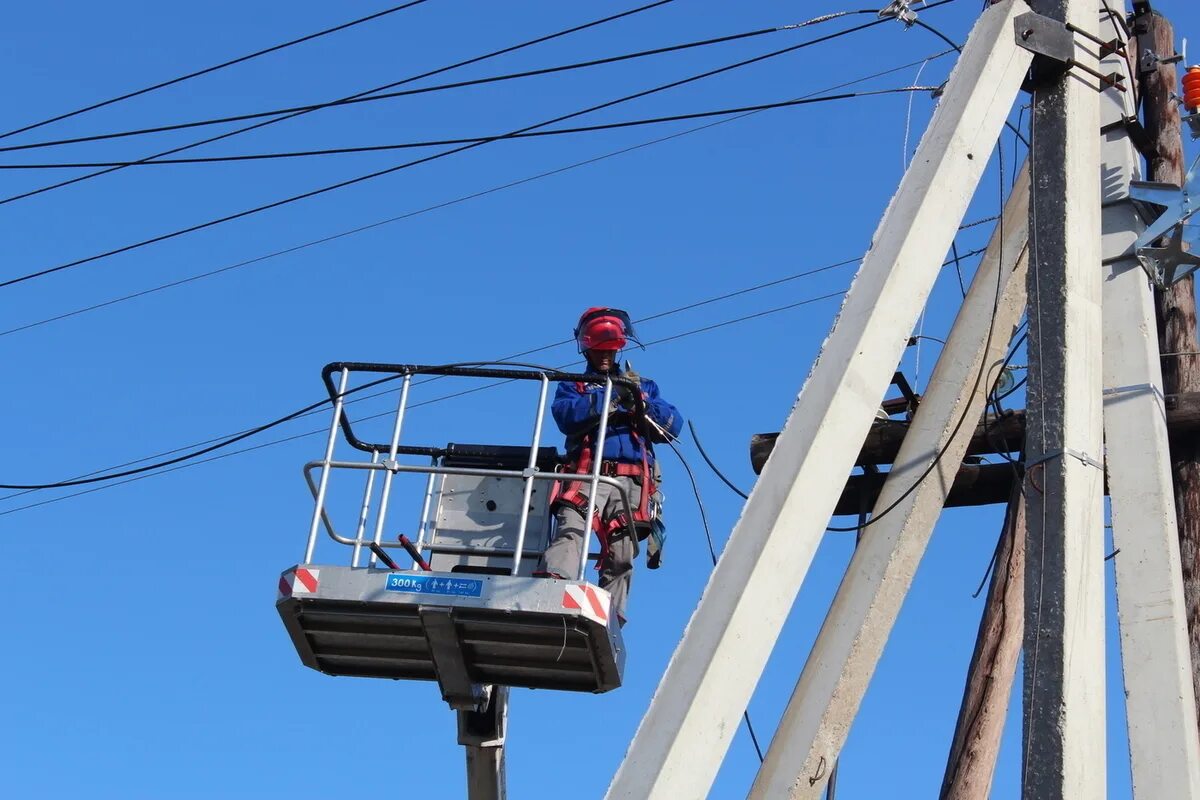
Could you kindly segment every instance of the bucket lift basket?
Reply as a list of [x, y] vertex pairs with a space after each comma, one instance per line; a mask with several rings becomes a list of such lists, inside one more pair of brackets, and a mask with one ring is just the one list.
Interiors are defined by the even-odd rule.
[[[625, 653], [619, 625], [606, 592], [586, 582], [586, 557], [573, 581], [530, 577], [553, 532], [549, 496], [554, 482], [565, 479], [586, 480], [593, 486], [606, 482], [620, 490], [631, 520], [629, 499], [618, 482], [595, 471], [586, 475], [563, 474], [557, 451], [540, 445], [550, 381], [579, 381], [604, 384], [606, 408], [618, 379], [537, 369], [447, 367], [339, 362], [325, 366], [323, 376], [334, 412], [323, 460], [308, 463], [304, 472], [315, 501], [303, 562], [284, 570], [279, 583], [276, 607], [303, 663], [325, 674], [438, 681], [445, 701], [460, 711], [485, 707], [492, 685], [600, 693], [620, 686]], [[531, 446], [455, 445], [422, 447], [399, 444], [411, 385], [418, 374], [537, 382], [540, 388]], [[401, 383], [390, 442], [380, 444], [359, 439], [343, 405], [350, 394], [391, 380]], [[394, 476], [404, 473], [428, 475], [415, 542], [388, 540], [384, 535]], [[328, 499], [332, 474], [356, 471], [365, 475], [366, 486], [353, 535], [338, 533]], [[349, 565], [314, 562], [320, 530], [349, 550]], [[414, 557], [412, 569], [398, 568], [386, 551], [404, 547]], [[334, 460], [339, 438], [370, 460]], [[375, 379], [351, 388], [351, 377], [364, 374]], [[596, 443], [601, 448], [606, 431], [603, 422]]]

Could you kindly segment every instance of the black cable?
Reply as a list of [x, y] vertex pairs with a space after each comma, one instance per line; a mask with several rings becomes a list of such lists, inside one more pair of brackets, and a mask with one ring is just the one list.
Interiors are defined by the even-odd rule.
[[[173, 458], [125, 471], [46, 484], [0, 484], [0, 489], [31, 491], [80, 486], [137, 475], [181, 463], [224, 448], [302, 416], [333, 402], [335, 398], [328, 397], [264, 424], [252, 428], [196, 451]], [[498, 365], [553, 371], [557, 369], [534, 364], [507, 361], [503, 362], [462, 362], [427, 367], [423, 369], [414, 369], [405, 374], [412, 375], [423, 374], [433, 369]], [[336, 395], [341, 399], [376, 386], [400, 379], [402, 375], [396, 374], [374, 380]]]
[[[187, 445], [159, 453], [157, 455], [140, 458], [102, 470], [97, 470], [74, 479], [43, 485], [13, 486], [0, 485], [0, 488], [19, 489], [16, 493], [5, 495], [0, 501], [15, 498], [20, 495], [38, 491], [49, 488], [61, 488], [84, 485], [84, 484], [116, 479], [130, 475], [135, 475], [151, 470], [187, 461], [234, 444], [255, 434], [263, 432], [289, 421], [312, 415], [329, 400], [319, 402], [274, 421], [270, 422], [265, 425], [246, 429], [238, 433], [207, 440], [191, 445]], [[644, 348], [652, 347], [656, 344], [662, 344], [706, 332], [720, 329], [731, 325], [735, 325], [770, 315], [809, 305], [822, 300], [828, 300], [846, 294], [845, 290], [827, 294], [811, 297], [782, 306], [777, 306], [766, 311], [757, 312], [732, 319], [728, 319], [711, 325], [705, 325], [692, 330], [652, 340], [643, 344]], [[785, 278], [780, 278], [746, 289], [741, 289], [704, 301], [673, 309], [669, 312], [664, 312], [645, 318], [634, 320], [636, 324], [651, 319], [658, 319], [672, 313], [678, 313], [710, 302], [714, 302], [747, 293], [752, 290], [771, 287], [785, 281], [829, 269], [833, 266], [837, 266], [848, 263], [842, 260], [842, 263], [821, 267], [815, 270], [810, 270]], [[195, 451], [183, 456], [142, 468], [124, 471], [124, 473], [108, 473], [107, 469], [119, 469], [128, 465], [140, 463], [159, 456], [167, 456], [182, 450], [189, 450], [193, 447], [207, 445], [203, 450]], [[510, 380], [501, 380], [494, 383], [488, 384], [434, 398], [424, 402], [411, 404], [409, 408], [418, 408], [422, 405], [426, 405], [468, 395], [498, 386], [510, 383]], [[548, 344], [510, 356], [506, 359], [497, 361], [479, 362], [464, 362], [459, 365], [445, 365], [448, 366], [461, 366], [465, 363], [507, 363], [520, 366], [517, 362], [510, 360], [516, 357], [528, 355], [570, 343], [573, 339], [563, 339], [563, 341]], [[297, 438], [308, 437], [326, 432], [326, 428], [319, 428], [313, 431], [274, 441], [242, 451], [235, 452], [249, 452], [271, 444], [282, 444]], [[389, 381], [398, 379], [395, 374], [390, 377], [381, 379], [356, 387], [351, 391], [347, 391], [345, 396], [349, 396]], [[522, 365], [542, 369], [561, 369], [570, 366], [570, 362], [554, 367], [542, 367], [538, 365]], [[30, 506], [20, 506], [5, 512], [0, 512], [0, 516], [11, 511], [18, 511], [39, 505], [44, 505], [44, 503], [37, 503]], [[392, 411], [386, 411], [382, 413], [365, 417], [361, 421], [365, 421], [388, 415]], [[370, 399], [390, 392], [380, 392], [375, 395], [370, 395], [357, 399]], [[709, 466], [720, 475], [714, 464], [709, 461]], [[99, 473], [107, 473], [96, 477], [88, 477]], [[78, 495], [66, 495], [63, 500]], [[346, 404], [357, 402], [354, 398]], [[429, 379], [421, 383], [430, 383]], [[737, 493], [737, 488], [730, 485]], [[967, 253], [972, 256], [975, 253]], [[437, 377], [430, 380], [437, 380]], [[695, 436], [695, 431], [691, 433]]]
[[963, 299], [965, 299], [967, 292], [961, 268], [960, 257], [958, 253], [956, 239], [951, 245], [954, 263], [959, 286]]
[[[1004, 225], [1003, 210], [1005, 206], [1003, 164], [1001, 159], [1000, 166], [1000, 213], [996, 241], [1000, 243], [1000, 251], [997, 256], [998, 262], [996, 288], [987, 337], [974, 383], [968, 397], [973, 396], [978, 390], [988, 370], [986, 359], [994, 335], [995, 321], [1001, 297], [1001, 289], [1004, 272], [1003, 265], [1004, 261], [1003, 254]], [[947, 451], [946, 447], [942, 447], [935, 454], [931, 462], [915, 481], [894, 501], [878, 513], [872, 515], [870, 520], [855, 526], [827, 527], [828, 532], [859, 532], [888, 515], [921, 486], [924, 481], [938, 466]], [[947, 443], [953, 441], [969, 417], [971, 403], [966, 403], [963, 411], [947, 438]], [[1002, 157], [1002, 141], [998, 141], [997, 146]]]
[[[341, 99], [346, 101], [477, 63], [502, 55], [626, 17], [670, 3], [675, 0], [656, 0], [650, 3], [633, 9], [539, 37], [462, 61], [355, 94]], [[305, 110], [270, 119], [148, 156], [143, 161], [170, 155], [310, 113]], [[2, 205], [123, 169], [123, 167], [113, 167], [5, 198], [0, 199]]]
[[[0, 485], [0, 488], [20, 488], [20, 492], [8, 495], [0, 499], [4, 500], [45, 488], [62, 488], [130, 476], [130, 480], [113, 483], [0, 512], [0, 516], [68, 499], [110, 487], [212, 461], [315, 435], [328, 434], [328, 426], [202, 460], [192, 460], [258, 433], [311, 412], [302, 409], [278, 420], [243, 431], [238, 434], [216, 440], [216, 445], [159, 463], [157, 467], [172, 467], [158, 472], [149, 472], [150, 466], [118, 473], [108, 473], [89, 480], [74, 479], [53, 484], [42, 484], [17, 487]], [[834, 295], [825, 295], [687, 331], [643, 343], [646, 348], [788, 310], [845, 293], [841, 292]], [[508, 383], [508, 379], [432, 398], [409, 406], [409, 410], [471, 394]], [[389, 376], [345, 392], [346, 396], [371, 388], [381, 383], [397, 379], [401, 376]], [[358, 419], [359, 423], [395, 414], [394, 409]], [[331, 401], [327, 398], [310, 407], [314, 410]], [[569, 363], [551, 369], [561, 369], [571, 364]], [[497, 362], [471, 362], [472, 363], [503, 363]], [[147, 459], [140, 459], [129, 463], [136, 463]], [[555, 345], [549, 345], [539, 349], [545, 349]]]
[[[659, 312], [634, 320], [635, 325], [685, 312], [700, 307], [764, 289], [854, 263], [858, 263], [861, 259], [849, 259], [810, 269]], [[83, 474], [71, 479], [83, 478], [125, 468], [151, 459], [160, 458], [225, 440], [231, 437], [252, 432], [254, 427], [196, 442]], [[691, 331], [678, 336], [649, 342], [650, 345], [661, 343], [672, 338], [680, 338], [711, 329], [741, 322], [760, 316], [771, 314], [823, 299], [827, 299], [834, 295], [824, 295], [819, 297], [711, 326]], [[574, 339], [564, 339], [503, 357], [492, 363], [503, 363], [571, 343]], [[348, 401], [346, 406], [392, 393], [394, 389], [362, 396]], [[28, 489], [0, 497], [0, 501], [11, 499], [36, 490]], [[704, 452], [697, 438], [697, 447], [715, 472], [720, 473]], [[443, 376], [436, 376], [423, 381], [414, 382], [414, 387], [439, 379]], [[294, 418], [311, 416], [321, 412], [318, 408]], [[449, 396], [444, 399], [479, 390], [475, 389]], [[977, 254], [983, 250], [969, 253], [967, 257]], [[554, 369], [562, 369], [570, 364], [564, 364]], [[741, 494], [731, 483], [731, 488]], [[363, 391], [361, 387], [355, 391]], [[501, 385], [497, 383], [488, 386]]]
[[553, 136], [594, 132], [728, 115], [741, 114], [864, 97], [933, 90], [937, 87], [923, 86], [906, 86], [893, 88], [789, 100], [763, 104], [622, 121], [592, 125], [513, 134], [493, 134], [481, 136], [421, 141], [382, 145], [333, 148], [315, 150], [138, 161], [13, 164], [0, 164], [0, 170], [56, 169], [119, 166], [148, 166], [194, 164], [282, 159], [388, 151], [491, 141]]
[[[693, 472], [685, 457], [670, 439], [665, 440], [679, 460], [689, 478], [700, 513], [702, 524], [704, 529], [713, 566], [716, 567], [718, 560], [714, 543], [707, 517], [698, 486]], [[765, 761], [764, 755], [747, 709], [743, 713], [743, 719], [760, 763]]]
[[693, 422], [689, 418], [688, 425], [693, 441], [697, 448], [703, 459], [718, 478], [724, 482], [734, 493], [747, 500], [749, 499], [748, 494], [741, 490], [733, 483], [728, 479], [707, 454], [702, 445], [698, 437]]
[[[760, 112], [748, 112], [741, 115], [708, 123], [533, 175], [416, 210], [249, 259], [166, 283], [1, 331], [0, 337], [59, 321], [200, 280], [383, 226], [545, 178], [709, 129], [751, 116]], [[937, 55], [852, 80], [815, 92], [812, 96], [873, 80], [903, 70], [946, 54], [949, 50]], [[971, 227], [987, 220], [970, 223], [963, 227]], [[843, 263], [856, 263], [857, 258]]]
[[503, 136], [457, 147], [302, 193], [147, 239], [98, 254], [60, 264], [0, 282], [0, 289], [80, 266], [205, 229], [390, 174], [459, 153], [468, 151], [516, 134], [523, 133], [684, 85], [808, 47], [866, 29], [890, 20], [878, 20], [720, 67], [585, 108], [513, 130]]
[[25, 150], [138, 136], [299, 113], [305, 113], [322, 109], [428, 93], [582, 69], [650, 56], [745, 39], [800, 28], [850, 15], [863, 14], [878, 15], [876, 10], [864, 9], [829, 14], [802, 23], [776, 26], [608, 57], [531, 70], [394, 92], [384, 92], [384, 90], [408, 81], [403, 81], [338, 100], [214, 118], [122, 131], [0, 147], [0, 152]]
[[0, 147], [0, 152], [9, 152], [132, 137], [193, 128], [325, 109], [474, 86], [570, 71], [700, 47], [740, 40], [791, 29], [793, 25], [773, 27], [629, 53], [615, 56], [481, 78], [393, 92], [377, 93], [333, 101], [282, 108], [259, 112], [100, 134]]
[[[126, 475], [131, 476], [124, 480], [108, 483], [85, 490], [1, 511], [0, 516], [50, 504], [147, 478], [214, 461], [317, 435], [327, 434], [328, 428], [317, 429], [199, 460], [194, 460], [200, 456], [212, 452], [282, 423], [278, 420], [267, 425], [244, 430], [236, 434], [207, 440], [89, 473], [79, 477], [84, 478], [103, 472], [107, 474], [90, 481], [73, 480], [54, 484], [24, 489], [0, 498], [1, 502], [42, 488], [59, 487], [111, 480]], [[650, 341], [643, 344], [646, 348], [777, 313], [843, 294], [843, 292], [819, 296], [767, 310]], [[152, 467], [118, 473], [108, 473], [112, 469], [118, 469], [148, 460], [204, 445], [208, 445], [216, 441], [217, 445], [166, 462], [161, 462], [158, 466], [168, 468], [153, 472], [146, 471]], [[670, 311], [658, 313], [635, 321], [640, 322], [661, 318], [670, 314], [684, 311], [728, 297], [738, 296], [754, 289], [772, 286], [790, 278], [785, 278], [729, 293], [720, 297], [686, 305]], [[444, 395], [409, 405], [411, 409], [471, 394], [510, 382], [500, 381]], [[546, 345], [516, 354], [500, 361], [475, 363], [515, 363], [510, 360], [572, 342], [568, 339]], [[386, 381], [395, 380], [397, 376], [390, 376], [348, 391], [346, 395], [360, 392]], [[314, 413], [316, 409], [329, 402], [327, 398], [316, 405], [311, 411], [299, 411], [287, 416], [289, 420]], [[395, 411], [387, 411], [361, 418], [359, 423], [391, 415]], [[843, 262], [798, 274], [797, 277], [852, 262]], [[567, 363], [553, 369], [562, 369], [571, 365]], [[379, 395], [369, 395], [359, 399], [365, 400]], [[975, 253], [969, 253], [966, 258], [984, 251], [980, 250]], [[358, 401], [350, 400], [346, 405]], [[716, 471], [715, 465], [708, 463]]]
[[423, 3], [428, 0], [411, 0], [411, 1], [329, 28], [189, 73], [99, 102], [0, 134], [0, 139], [6, 138], [107, 106], [161, 89], [275, 52], [362, 24]]

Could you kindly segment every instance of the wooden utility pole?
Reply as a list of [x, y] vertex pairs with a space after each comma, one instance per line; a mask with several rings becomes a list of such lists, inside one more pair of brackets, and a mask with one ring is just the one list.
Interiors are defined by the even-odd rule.
[[966, 683], [939, 800], [985, 800], [990, 796], [995, 767], [1023, 638], [1024, 612], [1025, 508], [1021, 486], [1017, 483], [1011, 496], [995, 554], [992, 576]]
[[[1140, 54], [1155, 54], [1141, 65], [1141, 89], [1144, 107], [1144, 124], [1154, 152], [1148, 159], [1148, 173], [1151, 180], [1182, 185], [1185, 168], [1179, 107], [1171, 98], [1179, 86], [1176, 65], [1157, 60], [1175, 55], [1173, 28], [1170, 22], [1156, 12], [1139, 15], [1135, 24]], [[1200, 440], [1194, 438], [1189, 442], [1173, 442], [1171, 450], [1175, 497], [1191, 657], [1193, 665], [1200, 665]], [[1158, 323], [1164, 390], [1172, 393], [1200, 389], [1200, 356], [1190, 355], [1198, 350], [1194, 277], [1189, 276], [1158, 293]], [[1200, 672], [1193, 668], [1193, 681], [1198, 697], [1200, 693]]]

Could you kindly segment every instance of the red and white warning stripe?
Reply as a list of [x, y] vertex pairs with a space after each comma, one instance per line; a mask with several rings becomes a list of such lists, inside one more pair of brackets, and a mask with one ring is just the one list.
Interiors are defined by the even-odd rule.
[[289, 597], [295, 595], [311, 594], [316, 592], [319, 584], [319, 570], [300, 567], [288, 570], [280, 576], [278, 588], [280, 597]]
[[611, 598], [607, 592], [589, 584], [577, 585], [566, 585], [562, 601], [562, 607], [569, 609], [578, 609], [586, 617], [604, 625], [608, 623]]

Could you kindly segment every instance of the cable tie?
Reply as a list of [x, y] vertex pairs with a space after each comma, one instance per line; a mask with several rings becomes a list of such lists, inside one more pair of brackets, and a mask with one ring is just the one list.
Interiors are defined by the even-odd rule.
[[1025, 461], [1024, 466], [1027, 471], [1034, 467], [1054, 459], [1064, 456], [1070, 456], [1080, 461], [1085, 465], [1094, 467], [1103, 471], [1105, 466], [1086, 453], [1067, 448], [1048, 454], [1034, 461]]

